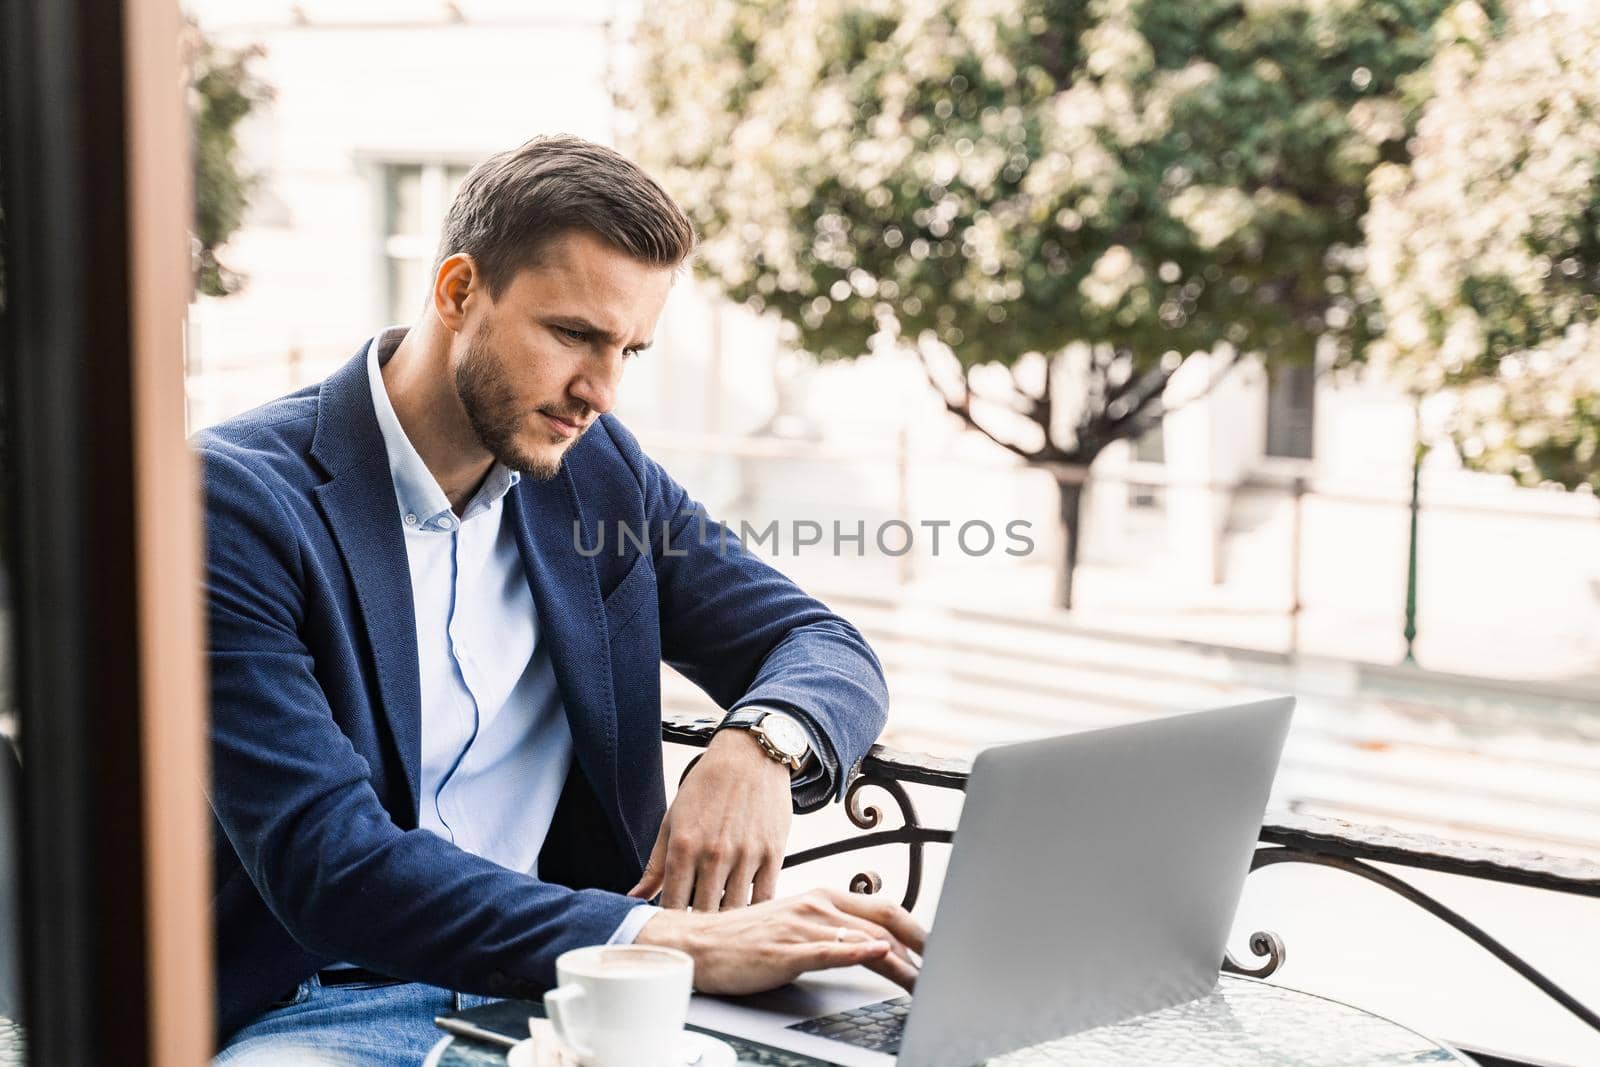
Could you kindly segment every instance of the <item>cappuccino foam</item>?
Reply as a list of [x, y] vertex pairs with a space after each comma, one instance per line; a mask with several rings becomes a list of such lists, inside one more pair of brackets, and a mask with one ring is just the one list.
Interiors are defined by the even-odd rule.
[[595, 953], [566, 961], [564, 966], [572, 972], [597, 977], [611, 978], [650, 977], [681, 970], [684, 966], [684, 960], [678, 955], [644, 946], [600, 947]]

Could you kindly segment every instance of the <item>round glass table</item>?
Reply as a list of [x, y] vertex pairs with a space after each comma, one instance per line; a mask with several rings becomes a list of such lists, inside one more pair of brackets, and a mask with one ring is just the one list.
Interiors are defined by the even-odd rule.
[[[1425, 1064], [1472, 1064], [1470, 1059], [1446, 1046], [1387, 1019], [1334, 1000], [1251, 979], [1224, 975], [1214, 991], [1201, 999], [988, 1060], [989, 1067], [1056, 1067], [1148, 1067], [1180, 1064], [1184, 1067], [1383, 1067]], [[471, 1041], [443, 1038], [427, 1058], [426, 1067], [504, 1067], [505, 1052]], [[743, 1048], [739, 1063], [764, 1067], [806, 1067], [816, 1060]]]

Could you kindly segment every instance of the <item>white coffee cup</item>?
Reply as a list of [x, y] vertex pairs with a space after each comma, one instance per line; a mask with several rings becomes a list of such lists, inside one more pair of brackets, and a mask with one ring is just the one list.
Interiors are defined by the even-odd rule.
[[545, 1011], [556, 1033], [585, 1067], [677, 1067], [676, 1056], [687, 1015], [693, 976], [693, 958], [677, 950], [651, 946], [621, 945], [585, 947], [564, 952], [556, 961], [558, 986], [544, 994]]

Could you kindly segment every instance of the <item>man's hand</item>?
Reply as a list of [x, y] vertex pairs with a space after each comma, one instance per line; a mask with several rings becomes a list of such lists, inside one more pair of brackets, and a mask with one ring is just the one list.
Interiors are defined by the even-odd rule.
[[868, 896], [832, 890], [818, 890], [720, 914], [661, 912], [644, 924], [633, 943], [678, 948], [694, 958], [694, 987], [704, 993], [735, 995], [759, 992], [781, 986], [810, 971], [862, 964], [910, 991], [915, 985], [926, 935], [911, 915], [895, 904]]
[[746, 729], [727, 729], [718, 733], [679, 789], [663, 823], [641, 879], [628, 895], [648, 899], [661, 892], [663, 908], [680, 910], [692, 904], [697, 912], [715, 912], [772, 899], [792, 818], [789, 769], [768, 756]]

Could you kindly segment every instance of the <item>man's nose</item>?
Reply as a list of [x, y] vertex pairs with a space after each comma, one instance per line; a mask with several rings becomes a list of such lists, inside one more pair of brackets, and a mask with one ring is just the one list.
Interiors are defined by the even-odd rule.
[[568, 392], [575, 398], [582, 401], [597, 414], [607, 414], [614, 406], [619, 388], [623, 366], [623, 357], [620, 352], [607, 357], [594, 359], [574, 380]]

